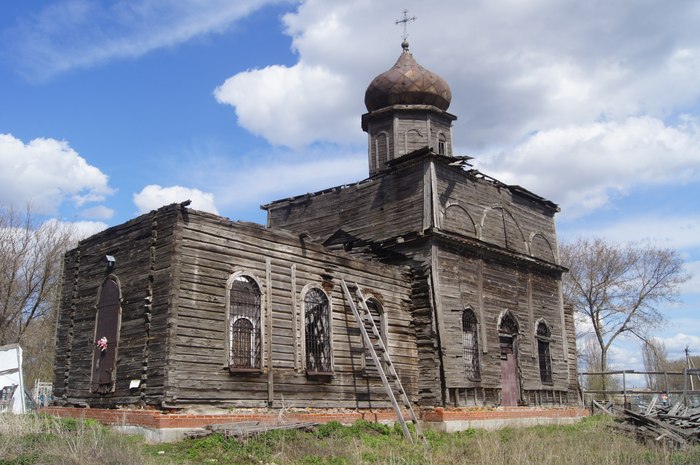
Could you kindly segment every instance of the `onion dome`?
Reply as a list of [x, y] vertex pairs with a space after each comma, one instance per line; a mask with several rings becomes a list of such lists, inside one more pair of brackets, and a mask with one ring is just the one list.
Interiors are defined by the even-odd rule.
[[365, 94], [365, 104], [368, 111], [373, 111], [392, 105], [430, 105], [444, 111], [448, 110], [451, 100], [451, 91], [446, 82], [439, 76], [424, 68], [417, 63], [408, 49], [408, 41], [402, 43], [403, 52], [392, 68], [374, 78], [368, 87]]

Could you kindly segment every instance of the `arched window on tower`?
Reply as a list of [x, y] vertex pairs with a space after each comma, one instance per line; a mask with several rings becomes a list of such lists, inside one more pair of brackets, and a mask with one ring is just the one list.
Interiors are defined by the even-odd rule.
[[229, 370], [233, 372], [239, 371], [262, 370], [262, 344], [261, 335], [262, 293], [257, 283], [251, 276], [240, 275], [231, 280], [229, 292]]
[[447, 155], [446, 150], [446, 138], [444, 134], [440, 133], [438, 136], [438, 154], [443, 155]]
[[465, 371], [466, 377], [470, 380], [480, 380], [479, 348], [478, 337], [478, 326], [476, 317], [474, 311], [470, 308], [466, 308], [462, 315], [462, 335]]
[[540, 373], [541, 383], [552, 383], [552, 371], [550, 350], [551, 332], [548, 326], [544, 321], [540, 321], [537, 327], [536, 335], [538, 347], [538, 354]]
[[314, 375], [332, 373], [331, 349], [330, 308], [329, 300], [325, 293], [319, 288], [311, 288], [306, 294], [304, 298], [304, 331], [306, 368], [307, 374]]
[[384, 169], [386, 164], [389, 159], [388, 141], [388, 137], [386, 132], [381, 132], [376, 136], [375, 143], [375, 158], [376, 170], [380, 170]]

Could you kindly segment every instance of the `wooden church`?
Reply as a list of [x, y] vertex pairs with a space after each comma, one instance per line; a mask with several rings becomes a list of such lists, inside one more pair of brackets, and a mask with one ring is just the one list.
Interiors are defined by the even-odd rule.
[[166, 206], [81, 241], [66, 257], [57, 334], [54, 392], [57, 405], [98, 407], [139, 406], [174, 409], [203, 404], [225, 407], [382, 408], [391, 406], [379, 372], [385, 368], [372, 359], [348, 294], [342, 291], [343, 282], [360, 291], [411, 404], [421, 408], [463, 406], [563, 406], [579, 404], [573, 315], [563, 300], [554, 217], [557, 205], [519, 186], [504, 184], [470, 167], [468, 158], [453, 155], [451, 93], [446, 81], [416, 63], [406, 44], [395, 66], [375, 78], [366, 90], [362, 128], [368, 135], [369, 177], [359, 182], [265, 204], [267, 226], [235, 221], [187, 208], [188, 202]]

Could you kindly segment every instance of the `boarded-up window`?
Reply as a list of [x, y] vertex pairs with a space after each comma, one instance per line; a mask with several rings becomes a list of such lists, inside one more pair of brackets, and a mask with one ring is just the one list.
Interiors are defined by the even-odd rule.
[[375, 143], [375, 161], [377, 170], [381, 170], [385, 168], [385, 165], [388, 160], [389, 153], [388, 146], [388, 138], [386, 132], [382, 132], [377, 135]]
[[537, 327], [537, 332], [536, 334], [538, 346], [538, 353], [540, 372], [540, 378], [543, 383], [552, 383], [552, 371], [550, 349], [551, 332], [546, 323], [540, 322]]
[[476, 317], [473, 310], [469, 308], [463, 311], [462, 322], [462, 335], [464, 355], [465, 373], [466, 377], [471, 380], [476, 380], [480, 379], [479, 349], [478, 339], [477, 322]]
[[229, 293], [229, 319], [230, 323], [229, 334], [230, 345], [229, 362], [229, 370], [234, 371], [257, 370], [261, 369], [261, 349], [262, 345], [261, 336], [261, 291], [254, 279], [248, 276], [240, 275], [233, 280]]
[[[385, 329], [386, 323], [385, 315], [380, 303], [373, 298], [369, 298], [366, 302], [367, 307], [378, 331], [385, 348], [387, 344], [386, 331]], [[369, 351], [369, 348], [365, 348], [365, 375], [369, 377], [380, 377], [379, 373]], [[369, 320], [364, 322], [365, 328], [369, 335], [371, 340], [375, 340]], [[375, 350], [380, 360], [382, 360], [382, 356], [379, 345], [375, 345]]]
[[120, 290], [116, 277], [109, 277], [100, 288], [99, 295], [92, 354], [93, 358], [91, 384], [91, 392], [102, 394], [112, 393], [115, 389], [117, 353], [121, 321]]
[[331, 354], [330, 309], [328, 298], [323, 291], [317, 288], [312, 288], [307, 293], [304, 299], [305, 339], [305, 348], [306, 368], [307, 374], [327, 374], [332, 372]]

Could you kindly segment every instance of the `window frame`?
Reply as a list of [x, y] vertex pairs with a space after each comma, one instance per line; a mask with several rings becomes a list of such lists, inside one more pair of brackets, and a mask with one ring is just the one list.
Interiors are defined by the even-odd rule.
[[[463, 353], [465, 376], [468, 380], [477, 382], [481, 380], [481, 363], [480, 359], [479, 322], [476, 313], [472, 307], [468, 306], [463, 309], [460, 320], [461, 326]], [[472, 348], [468, 350], [467, 343], [465, 324], [468, 315], [472, 315], [473, 323], [472, 338]], [[468, 360], [468, 352], [471, 352], [471, 369], [467, 366]]]
[[[260, 373], [264, 371], [265, 365], [265, 308], [264, 289], [260, 281], [254, 273], [246, 270], [238, 270], [230, 275], [226, 284], [225, 310], [226, 314], [225, 323], [225, 343], [224, 366], [231, 374], [242, 373]], [[248, 315], [240, 314], [236, 315], [232, 313], [231, 292], [234, 283], [241, 278], [247, 278], [257, 286], [260, 301], [258, 311], [258, 318], [259, 322], [257, 328], [254, 321]], [[246, 319], [253, 324], [253, 332], [251, 336], [250, 351], [251, 367], [238, 367], [233, 365], [233, 326], [239, 319]], [[260, 343], [259, 358], [258, 365], [255, 364], [255, 336], [259, 337]]]
[[[387, 352], [389, 352], [388, 338], [388, 321], [384, 305], [378, 298], [370, 294], [365, 298], [366, 303], [372, 302], [376, 309], [379, 316], [379, 322], [375, 321], [375, 324], [378, 328], [382, 342], [386, 348]], [[373, 366], [374, 364], [368, 348], [364, 346], [364, 338], [362, 341], [364, 349], [363, 368], [363, 374], [365, 377], [376, 378], [380, 377], [377, 368]], [[386, 371], [385, 363], [382, 362], [382, 369]], [[363, 322], [365, 325], [365, 329], [369, 332], [367, 325]], [[370, 310], [370, 314], [374, 318]]]
[[[535, 324], [535, 339], [537, 342], [537, 353], [538, 365], [540, 376], [540, 380], [542, 384], [551, 385], [553, 384], [553, 374], [551, 353], [552, 331], [551, 326], [543, 319], [538, 319]], [[546, 334], [540, 334], [540, 328], [542, 327], [546, 330]]]
[[[90, 381], [89, 389], [92, 394], [96, 393], [102, 395], [110, 394], [115, 392], [117, 375], [119, 351], [119, 342], [121, 334], [122, 312], [122, 286], [119, 278], [113, 274], [109, 274], [101, 283], [97, 291], [97, 297], [95, 303], [95, 316], [92, 343], [92, 357]], [[114, 302], [102, 302], [103, 294], [109, 281], [116, 285], [117, 297], [116, 302], [117, 310], [115, 326], [115, 333], [116, 337], [111, 341], [107, 340], [107, 349], [101, 350], [96, 346], [96, 341], [105, 334], [98, 334], [100, 322], [100, 317], [102, 308], [111, 306], [115, 304]], [[99, 384], [99, 378], [96, 382], [95, 377], [101, 368], [101, 358], [103, 353], [108, 353], [113, 359], [113, 366], [111, 372], [111, 381], [109, 384], [105, 383]]]
[[[332, 300], [326, 291], [320, 285], [314, 284], [307, 284], [302, 290], [300, 294], [301, 310], [301, 345], [303, 369], [307, 376], [320, 377], [329, 377], [334, 375], [333, 334], [333, 317]], [[328, 345], [328, 370], [309, 370], [309, 361], [307, 347], [307, 298], [311, 292], [318, 292], [325, 300], [327, 304], [327, 323], [328, 333], [327, 337]]]

